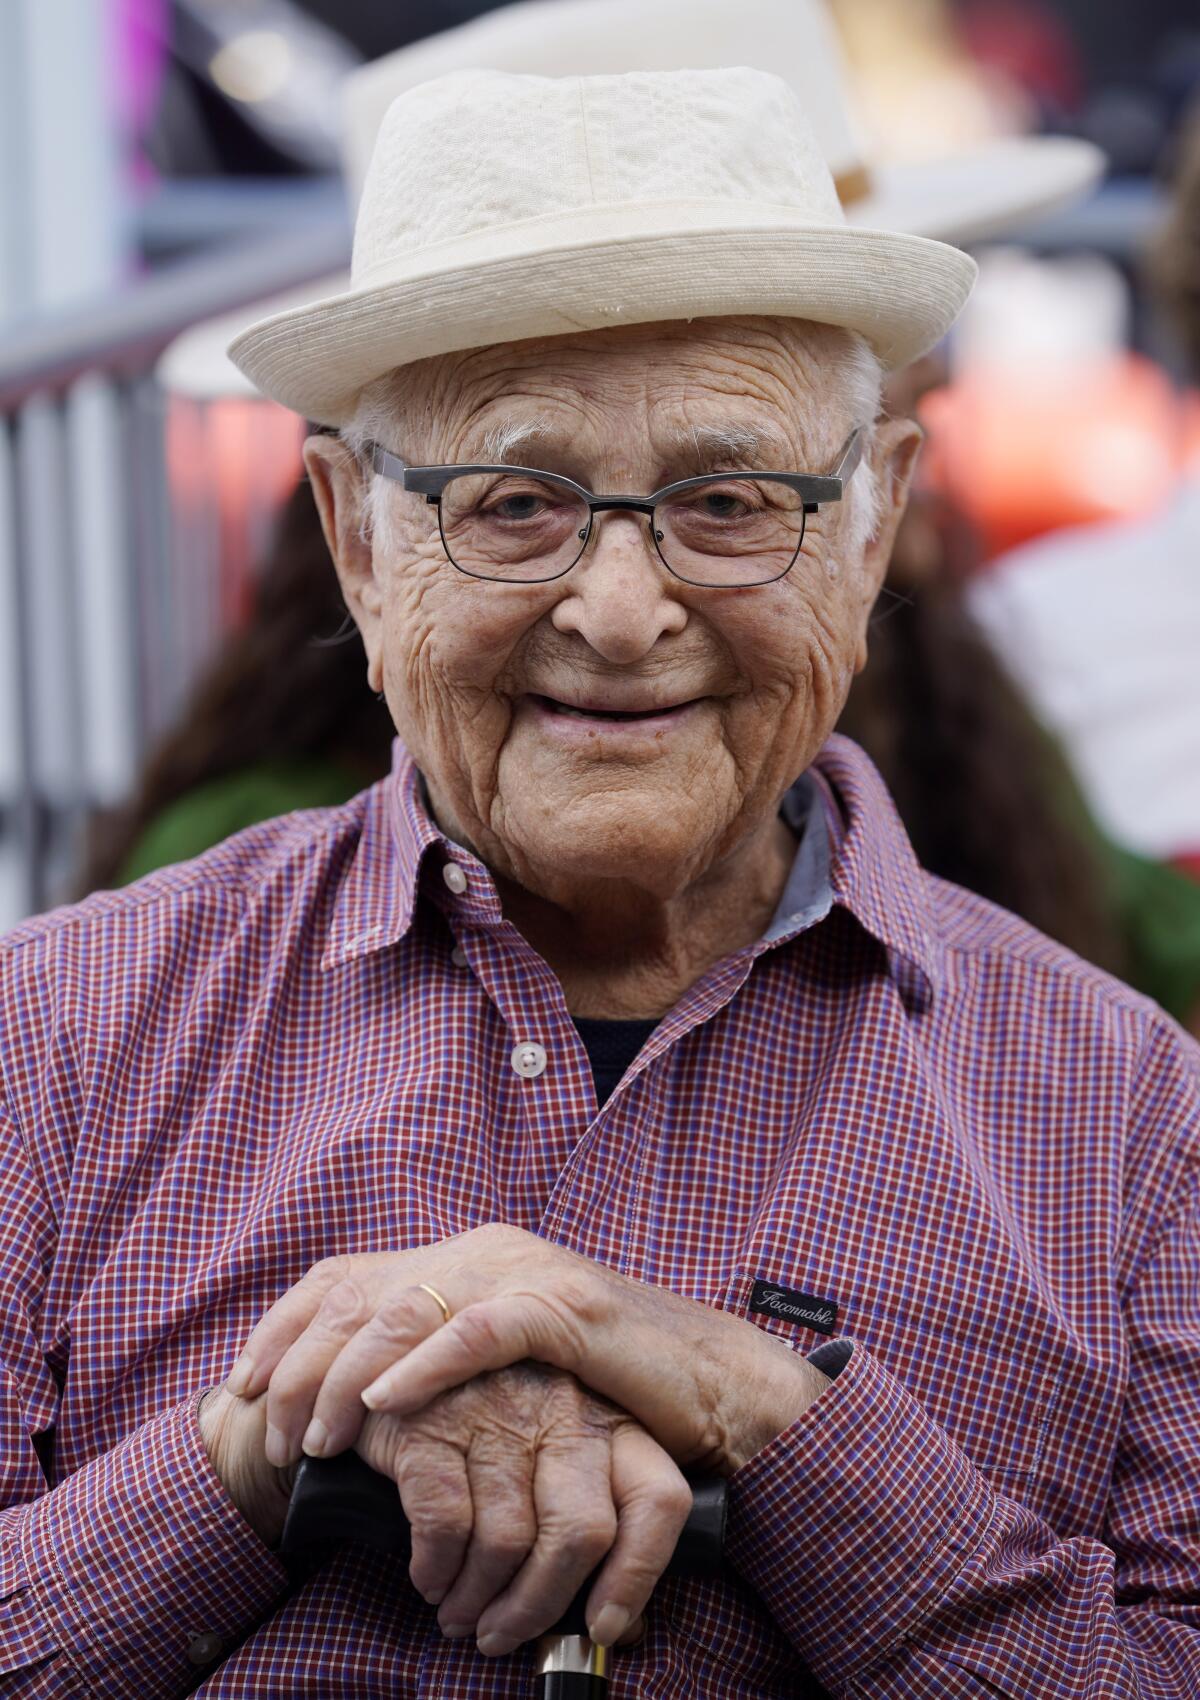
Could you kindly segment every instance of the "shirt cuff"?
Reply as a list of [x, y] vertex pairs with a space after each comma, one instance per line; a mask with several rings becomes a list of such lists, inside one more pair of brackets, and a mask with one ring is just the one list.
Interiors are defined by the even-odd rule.
[[862, 1345], [843, 1339], [817, 1349], [833, 1359], [832, 1346], [849, 1347], [849, 1357], [831, 1383], [797, 1421], [748, 1461], [731, 1479], [727, 1554], [730, 1562], [758, 1593], [817, 1680], [831, 1690], [860, 1677], [931, 1614], [986, 1533], [996, 1496], [971, 1461], [898, 1380]]
[[117, 1447], [87, 1464], [31, 1505], [22, 1532], [26, 1572], [63, 1656], [79, 1675], [81, 1693], [132, 1700], [178, 1695], [197, 1680], [199, 1652], [211, 1650], [210, 1664], [229, 1648], [262, 1619], [288, 1585], [287, 1571], [236, 1509], [209, 1459], [198, 1425], [199, 1393], [145, 1423]]

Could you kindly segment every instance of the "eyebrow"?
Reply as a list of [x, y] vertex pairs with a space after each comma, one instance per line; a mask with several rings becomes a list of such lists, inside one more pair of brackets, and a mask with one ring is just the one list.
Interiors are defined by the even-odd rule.
[[[794, 450], [785, 435], [769, 426], [754, 427], [734, 421], [717, 424], [676, 426], [666, 433], [666, 444], [677, 461], [693, 461], [700, 472], [724, 466], [734, 470], [762, 469], [768, 462], [782, 469], [794, 456]], [[530, 465], [528, 448], [540, 444], [554, 454], [560, 446], [555, 430], [546, 418], [527, 420], [501, 420], [489, 425], [478, 440], [478, 452], [468, 450], [469, 456], [483, 464]]]
[[722, 464], [737, 469], [762, 469], [769, 461], [782, 467], [785, 461], [795, 456], [784, 435], [769, 427], [760, 428], [738, 423], [723, 423], [710, 425], [691, 425], [673, 430], [668, 439], [679, 456], [693, 457], [700, 472]]
[[550, 426], [544, 418], [523, 421], [502, 420], [488, 427], [480, 441], [479, 453], [482, 464], [523, 464], [523, 450], [529, 443], [545, 439], [551, 435]]

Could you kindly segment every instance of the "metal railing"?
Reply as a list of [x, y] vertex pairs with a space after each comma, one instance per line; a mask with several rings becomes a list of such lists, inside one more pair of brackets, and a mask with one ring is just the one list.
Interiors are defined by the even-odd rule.
[[172, 565], [172, 532], [164, 444], [165, 408], [153, 371], [165, 346], [190, 325], [314, 280], [345, 265], [350, 241], [344, 221], [333, 219], [290, 237], [225, 248], [132, 283], [115, 297], [47, 318], [0, 327], [0, 929], [70, 896], [88, 816], [121, 801], [132, 788], [148, 745], [171, 720], [203, 660], [206, 632], [196, 633], [195, 596], [181, 596]]

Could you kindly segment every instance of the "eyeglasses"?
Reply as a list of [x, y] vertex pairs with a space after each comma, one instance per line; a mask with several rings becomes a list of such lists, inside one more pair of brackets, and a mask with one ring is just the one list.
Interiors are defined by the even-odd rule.
[[776, 472], [711, 474], [671, 483], [647, 496], [597, 495], [566, 477], [532, 468], [500, 465], [413, 467], [377, 444], [370, 444], [373, 471], [424, 497], [437, 511], [441, 539], [449, 561], [460, 572], [479, 579], [520, 583], [545, 583], [567, 574], [586, 550], [598, 511], [617, 510], [647, 515], [658, 556], [670, 574], [687, 583], [714, 589], [770, 584], [788, 574], [801, 551], [807, 518], [821, 503], [839, 500], [862, 455], [862, 431], [855, 429], [842, 448], [835, 471], [828, 475]]

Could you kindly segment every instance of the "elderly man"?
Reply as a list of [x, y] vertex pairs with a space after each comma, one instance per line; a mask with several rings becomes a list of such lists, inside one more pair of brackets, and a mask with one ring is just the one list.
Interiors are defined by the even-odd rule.
[[[970, 286], [971, 262], [937, 242], [846, 227], [799, 107], [776, 78], [744, 70], [568, 79], [455, 75], [403, 96], [385, 122], [359, 215], [353, 289], [250, 330], [234, 352], [264, 389], [342, 433], [310, 440], [307, 461], [344, 590], [399, 734], [392, 777], [345, 806], [257, 826], [197, 860], [19, 928], [0, 953], [6, 1222], [4, 1679], [11, 1694], [246, 1694], [515, 1696], [528, 1691], [528, 1650], [597, 1564], [587, 1617], [625, 1695], [990, 1695], [1184, 1698], [1200, 1684], [1200, 1353], [1197, 1052], [1155, 1008], [975, 898], [923, 876], [870, 765], [829, 733], [857, 666], [917, 447], [911, 423], [877, 417], [881, 369], [912, 358], [947, 329]], [[353, 1551], [292, 1588], [275, 1550], [296, 1460], [351, 1449], [395, 1480], [415, 1533], [411, 1571]], [[684, 1469], [730, 1478], [729, 1576], [656, 1586], [685, 1513]]]

